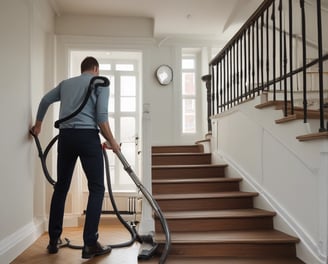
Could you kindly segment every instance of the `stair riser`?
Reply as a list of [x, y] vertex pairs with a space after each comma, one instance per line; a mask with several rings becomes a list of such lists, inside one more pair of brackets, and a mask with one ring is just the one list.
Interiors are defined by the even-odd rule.
[[199, 211], [206, 210], [211, 210], [234, 209], [238, 209], [253, 208], [253, 201], [252, 197], [246, 197], [244, 198], [218, 198], [200, 199], [196, 199], [180, 200], [182, 199], [174, 200], [157, 200], [158, 203], [162, 211], [190, 211], [195, 210]]
[[152, 153], [202, 153], [203, 151], [203, 146], [201, 145], [192, 145], [188, 146], [156, 146], [152, 147]]
[[224, 177], [225, 175], [225, 167], [202, 167], [198, 168], [192, 167], [194, 168], [152, 168], [152, 178], [155, 179], [182, 179], [203, 178], [220, 177]]
[[157, 184], [153, 184], [152, 187], [153, 194], [167, 194], [200, 193], [209, 193], [220, 192], [239, 191], [239, 182], [230, 182], [220, 183], [214, 182], [211, 182], [207, 183], [189, 183], [179, 184], [175, 183], [169, 184], [163, 184], [159, 183]]
[[[230, 243], [214, 244], [199, 243], [193, 244], [184, 244], [180, 243], [178, 244], [172, 243], [170, 253], [171, 256], [198, 257], [204, 256], [205, 257], [269, 257], [296, 257], [296, 250], [294, 244], [276, 244], [260, 243], [254, 244], [244, 242], [246, 243], [236, 243], [228, 244]], [[162, 249], [162, 245], [160, 245], [158, 250], [160, 253]]]
[[156, 156], [152, 155], [152, 165], [189, 165], [206, 164], [210, 164], [211, 162], [211, 156], [209, 155], [198, 155], [193, 155], [183, 156], [177, 155], [166, 155], [160, 156], [162, 155]]
[[[230, 218], [220, 219], [216, 218], [210, 219], [180, 219], [176, 220], [171, 219], [167, 220], [169, 227], [170, 232], [190, 232], [190, 230], [195, 231], [217, 231], [240, 230], [267, 230], [273, 228], [273, 222], [272, 217], [262, 217], [260, 218]], [[156, 233], [162, 233], [162, 228], [159, 220], [156, 218], [155, 225], [155, 229]]]

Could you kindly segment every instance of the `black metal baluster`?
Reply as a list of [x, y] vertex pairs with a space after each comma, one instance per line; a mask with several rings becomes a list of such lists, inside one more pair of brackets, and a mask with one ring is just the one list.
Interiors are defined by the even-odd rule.
[[260, 46], [261, 51], [260, 64], [261, 80], [261, 86], [260, 84], [262, 92], [264, 88], [263, 89], [264, 79], [263, 60], [264, 52], [264, 47], [263, 43], [264, 44], [263, 34], [264, 22], [264, 18], [262, 13], [261, 18], [261, 31], [260, 29], [261, 35], [261, 48]]
[[215, 99], [216, 83], [215, 67], [215, 65], [213, 65], [213, 69], [212, 74], [213, 77], [212, 82], [212, 89], [213, 87], [212, 92], [212, 115], [215, 115], [216, 113], [216, 104]]
[[230, 65], [230, 85], [229, 96], [230, 94], [229, 101], [229, 108], [232, 107], [233, 97], [233, 78], [232, 63], [233, 65], [232, 56], [232, 46], [230, 46], [229, 61]]
[[239, 103], [238, 94], [238, 62], [238, 54], [237, 56], [238, 51], [238, 47], [237, 42], [238, 44], [237, 40], [234, 45], [234, 86], [234, 94], [235, 92], [234, 98], [235, 96], [234, 103], [235, 101], [234, 105], [237, 105]]
[[223, 76], [222, 72], [223, 66], [223, 60], [221, 57], [220, 64], [220, 97], [221, 113], [224, 110], [223, 105], [223, 95], [224, 97], [223, 88]]
[[[290, 69], [289, 67], [290, 74], [293, 70], [293, 5], [292, 0], [289, 0], [289, 65]], [[290, 101], [291, 115], [295, 114], [294, 113], [294, 107], [293, 82], [293, 75], [291, 75], [290, 78]]]
[[255, 31], [254, 33], [255, 28], [255, 24], [253, 22], [252, 29], [252, 97], [255, 97]]
[[215, 65], [213, 65], [212, 68], [211, 77], [212, 75], [211, 82], [211, 107], [212, 105], [211, 115], [215, 115], [215, 78], [216, 80], [215, 71]]
[[235, 68], [234, 77], [235, 75], [235, 105], [238, 105], [239, 103], [239, 98], [238, 94], [239, 94], [238, 90], [239, 84], [239, 55], [238, 57], [239, 48], [238, 43], [239, 39], [237, 39], [235, 43], [235, 56], [234, 60]]
[[240, 98], [240, 102], [244, 101], [243, 100], [243, 90], [242, 92], [243, 86], [243, 55], [242, 57], [243, 53], [242, 47], [243, 41], [243, 33], [240, 38], [239, 45], [240, 45], [239, 49], [239, 53], [238, 55], [240, 59], [239, 62], [239, 80], [238, 97]]
[[245, 30], [244, 33], [244, 96], [246, 100], [248, 96], [247, 95], [247, 30]]
[[[280, 0], [279, 3], [278, 9], [279, 13], [279, 48], [280, 46], [279, 50], [280, 54], [279, 58], [280, 72], [280, 77], [282, 77], [283, 73], [283, 33], [282, 16], [282, 0]], [[282, 80], [280, 80], [280, 87], [279, 89], [281, 92], [282, 88]]]
[[304, 119], [304, 123], [308, 122], [307, 121], [307, 89], [306, 78], [307, 80], [306, 71], [306, 46], [306, 24], [305, 11], [304, 0], [300, 0], [301, 11], [302, 29], [302, 48], [303, 68], [303, 99]]
[[270, 69], [269, 64], [270, 62], [269, 57], [270, 51], [269, 46], [269, 7], [266, 12], [266, 47], [267, 51], [266, 56], [266, 73], [267, 91], [269, 91], [269, 71]]
[[226, 50], [223, 55], [223, 86], [224, 84], [223, 88], [223, 92], [224, 104], [223, 103], [224, 107], [224, 111], [226, 108], [226, 98], [227, 94], [226, 91], [227, 87], [226, 78]]
[[235, 49], [235, 44], [236, 43], [232, 44], [232, 60], [231, 64], [232, 68], [232, 81], [233, 85], [232, 90], [232, 95], [233, 93], [232, 99], [233, 105], [236, 105], [236, 86], [235, 65], [236, 67], [235, 59], [236, 55], [235, 57], [236, 50]]
[[[259, 34], [259, 19], [257, 19], [256, 22], [256, 71], [257, 89], [260, 85], [260, 79], [259, 81], [260, 75], [260, 53]], [[260, 90], [258, 88], [258, 95], [260, 94]]]
[[[287, 72], [287, 55], [286, 36], [286, 32], [284, 29], [283, 40], [284, 57], [283, 62], [284, 71], [284, 75], [286, 78]], [[284, 116], [287, 117], [288, 115], [288, 106], [287, 89], [287, 81], [285, 78], [284, 82]]]
[[216, 100], [216, 106], [215, 108], [217, 113], [220, 113], [220, 109], [219, 96], [219, 68], [217, 63], [215, 67], [216, 73], [215, 71], [216, 80], [215, 84], [216, 88], [216, 94], [215, 92], [216, 98], [215, 98]]
[[249, 27], [248, 32], [248, 86], [247, 99], [250, 95], [251, 97], [251, 27]]
[[[275, 0], [274, 0], [272, 6], [272, 12], [273, 30], [273, 45], [272, 58], [273, 76], [273, 80], [277, 79], [276, 78], [276, 24], [275, 7]], [[273, 101], [276, 101], [276, 83], [274, 80], [273, 87]]]
[[328, 122], [327, 124], [327, 128], [325, 128], [324, 119], [324, 101], [323, 80], [323, 56], [322, 51], [323, 53], [322, 36], [322, 26], [321, 5], [321, 0], [317, 0], [317, 17], [318, 37], [318, 49], [319, 69], [319, 94], [320, 114], [320, 125], [319, 132], [322, 132], [327, 131], [328, 127]]

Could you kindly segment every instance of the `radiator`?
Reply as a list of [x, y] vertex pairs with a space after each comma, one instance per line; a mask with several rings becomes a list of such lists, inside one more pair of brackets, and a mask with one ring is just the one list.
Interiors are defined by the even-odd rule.
[[[114, 192], [114, 197], [116, 205], [116, 206], [121, 214], [128, 214], [132, 215], [139, 214], [141, 213], [142, 201], [141, 197], [138, 193], [132, 192]], [[112, 204], [110, 200], [108, 192], [106, 192], [104, 198], [102, 209], [102, 213], [105, 214], [114, 214], [114, 212]], [[84, 208], [86, 208], [87, 204], [88, 196], [88, 192], [84, 192], [83, 195]]]

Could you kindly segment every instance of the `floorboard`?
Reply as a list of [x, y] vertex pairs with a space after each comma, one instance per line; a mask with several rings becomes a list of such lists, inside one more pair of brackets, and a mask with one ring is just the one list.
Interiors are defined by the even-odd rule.
[[[137, 258], [139, 250], [139, 243], [135, 243], [131, 246], [126, 248], [114, 249], [112, 251], [109, 255], [96, 257], [89, 260], [81, 259], [81, 250], [66, 248], [61, 248], [57, 254], [49, 255], [46, 250], [46, 247], [48, 243], [48, 236], [46, 232], [32, 245], [13, 261], [10, 264], [45, 264], [43, 263], [52, 264], [75, 264], [86, 263], [91, 264], [95, 263], [100, 264], [138, 264]], [[111, 245], [129, 241], [131, 239], [129, 232], [119, 225], [108, 225], [99, 227], [99, 239], [100, 243]], [[76, 228], [66, 228], [64, 229], [62, 238], [66, 237], [70, 239], [72, 245], [82, 245], [82, 227]]]

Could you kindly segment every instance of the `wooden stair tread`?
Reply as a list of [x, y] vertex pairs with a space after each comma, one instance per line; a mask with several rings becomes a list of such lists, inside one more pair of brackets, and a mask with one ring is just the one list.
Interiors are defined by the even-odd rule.
[[[295, 111], [292, 115], [290, 114], [274, 121], [276, 122], [274, 123], [279, 124], [286, 123], [291, 121], [303, 119], [304, 117], [304, 113], [299, 111]], [[320, 118], [320, 114], [319, 111], [311, 110], [313, 111], [308, 111], [307, 115], [307, 119], [318, 119]], [[328, 116], [326, 113], [324, 116], [326, 119]]]
[[202, 153], [204, 150], [203, 146], [199, 144], [196, 144], [192, 145], [170, 145], [156, 146], [152, 146], [152, 153], [176, 153], [180, 152], [189, 153]]
[[[292, 243], [298, 243], [299, 239], [276, 230], [251, 230], [241, 231], [224, 231], [192, 232], [173, 232], [171, 235], [171, 240], [173, 244], [188, 243], [196, 243], [200, 244], [209, 243], [215, 243], [219, 244], [223, 243], [234, 244], [232, 243], [242, 244], [246, 243], [259, 244]], [[155, 238], [157, 242], [161, 243], [165, 241], [165, 234], [156, 234]]]
[[195, 142], [195, 144], [206, 143], [204, 142], [208, 142], [212, 141], [208, 138], [206, 139], [200, 140]]
[[275, 120], [275, 123], [278, 124], [284, 123], [292, 121], [297, 120], [297, 118], [296, 114], [292, 115], [289, 115], [285, 117]]
[[194, 168], [223, 168], [227, 167], [227, 164], [196, 164], [194, 165], [152, 165], [152, 168], [155, 169], [177, 169]]
[[211, 153], [197, 153], [199, 152], [189, 153], [184, 152], [182, 153], [152, 153], [152, 156], [156, 156], [154, 157], [161, 156], [211, 156]]
[[231, 197], [235, 198], [250, 197], [254, 197], [258, 196], [258, 193], [254, 192], [242, 192], [238, 191], [236, 192], [229, 192], [209, 193], [201, 193], [181, 194], [162, 194], [154, 195], [154, 198], [158, 200], [183, 199], [181, 200], [194, 199], [198, 199], [219, 198], [231, 198]]
[[184, 219], [203, 218], [207, 219], [212, 218], [242, 218], [261, 217], [274, 216], [277, 214], [274, 212], [272, 212], [264, 210], [253, 208], [249, 208], [251, 209], [240, 209], [222, 210], [200, 211], [196, 211], [164, 212], [164, 214], [165, 218], [169, 220], [170, 219]]
[[[258, 258], [242, 257], [244, 258], [238, 257], [191, 257], [173, 256], [169, 256], [165, 263], [166, 264], [200, 264], [198, 263], [207, 264], [300, 264], [305, 263], [296, 258]], [[159, 257], [156, 257], [149, 260], [138, 260], [139, 264], [145, 263], [150, 264], [159, 264]]]
[[280, 105], [284, 103], [284, 101], [277, 101], [269, 100], [269, 101], [256, 105], [255, 108], [260, 109], [262, 109], [268, 107]]
[[295, 137], [300, 141], [307, 141], [319, 139], [328, 139], [328, 133], [327, 131], [325, 132], [312, 133], [310, 134], [302, 135]]
[[242, 178], [198, 178], [192, 179], [161, 179], [155, 180], [157, 179], [152, 180], [152, 183], [163, 184], [169, 184], [173, 183], [175, 184], [194, 183], [212, 183], [232, 182], [238, 182], [242, 181]]

